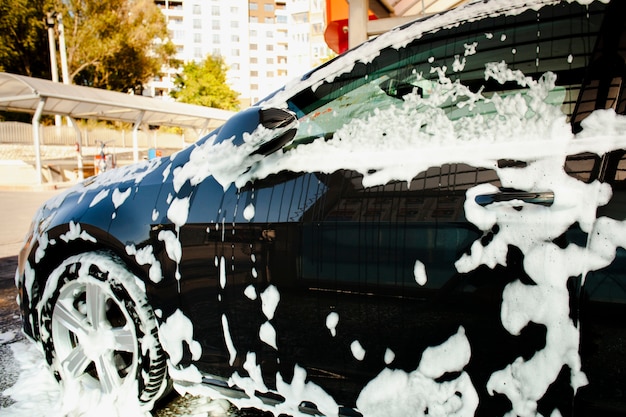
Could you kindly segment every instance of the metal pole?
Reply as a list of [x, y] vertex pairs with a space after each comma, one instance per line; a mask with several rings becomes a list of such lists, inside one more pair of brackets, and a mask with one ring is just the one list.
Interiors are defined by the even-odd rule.
[[57, 14], [59, 37], [59, 50], [61, 62], [62, 80], [64, 84], [71, 84], [69, 77], [68, 65], [67, 60], [67, 54], [65, 41], [64, 30], [64, 26], [62, 20], [62, 13]]
[[77, 165], [77, 176], [78, 180], [84, 180], [84, 170], [82, 150], [82, 140], [81, 133], [80, 129], [75, 121], [68, 116], [68, 120], [70, 120], [71, 124], [74, 128], [77, 137], [76, 141]]
[[[62, 14], [58, 12], [57, 16], [59, 37], [59, 51], [61, 64], [61, 68], [62, 78], [63, 84], [67, 85], [71, 84], [69, 76], [68, 66], [67, 59], [67, 53], [64, 32], [64, 28]], [[72, 126], [74, 122], [72, 120], [68, 115], [67, 120], [68, 126]]]
[[46, 100], [45, 98], [40, 98], [38, 105], [32, 119], [33, 139], [35, 151], [36, 170], [37, 180], [37, 185], [42, 185], [42, 165], [41, 161], [40, 140], [40, 120]]
[[366, 41], [368, 37], [367, 33], [368, 13], [368, 5], [366, 0], [349, 0], [348, 43], [349, 48], [353, 48]]
[[[50, 54], [51, 70], [52, 82], [59, 82], [57, 59], [56, 58], [56, 45], [54, 29], [55, 24], [56, 20], [56, 12], [47, 12], [45, 20], [47, 26], [48, 32]], [[55, 126], [61, 126], [61, 119], [60, 115], [55, 115]]]
[[142, 122], [144, 114], [143, 110], [137, 118], [134, 125], [132, 134], [133, 144], [133, 160], [136, 164], [139, 160], [138, 143], [138, 132]]

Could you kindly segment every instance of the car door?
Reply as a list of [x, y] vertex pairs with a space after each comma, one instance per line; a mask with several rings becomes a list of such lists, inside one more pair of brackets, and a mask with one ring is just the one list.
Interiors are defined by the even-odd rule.
[[[406, 49], [378, 51], [374, 60], [358, 62], [348, 72], [295, 95], [288, 104], [302, 118], [294, 143], [286, 151], [310, 144], [329, 143], [329, 148], [342, 153], [342, 142], [381, 143], [376, 153], [365, 153], [357, 146], [347, 150], [341, 164], [327, 170], [319, 178], [329, 189], [302, 219], [300, 278], [309, 299], [316, 299], [315, 315], [296, 314], [313, 322], [296, 322], [290, 309], [283, 321], [277, 314], [277, 335], [305, 330], [301, 344], [286, 344], [296, 362], [306, 367], [312, 380], [329, 389], [342, 402], [366, 411], [393, 378], [424, 377], [422, 362], [430, 352], [455, 346], [472, 358], [449, 369], [440, 361], [430, 379], [459, 389], [441, 402], [447, 406], [457, 401], [480, 415], [503, 414], [509, 411], [572, 414], [574, 394], [588, 383], [578, 355], [580, 323], [577, 316], [580, 284], [587, 269], [578, 256], [587, 250], [590, 220], [607, 197], [607, 186], [593, 173], [599, 156], [532, 141], [538, 136], [551, 136], [548, 126], [527, 135], [527, 144], [499, 142], [532, 118], [569, 117], [576, 133], [587, 91], [580, 84], [601, 28], [614, 25], [597, 3], [590, 8], [578, 5], [560, 6], [495, 19], [486, 23], [424, 36]], [[429, 159], [416, 151], [415, 166], [398, 154], [398, 166], [386, 165], [402, 135], [429, 133], [435, 146], [419, 141]], [[428, 405], [428, 389], [420, 393], [402, 386], [393, 403], [417, 396]], [[449, 123], [438, 124], [442, 113], [460, 129], [451, 132]], [[464, 142], [464, 137], [493, 137], [493, 141]], [[478, 132], [470, 120], [480, 120], [483, 131]], [[496, 61], [505, 54], [512, 54], [509, 62]], [[458, 148], [443, 140], [453, 136]], [[535, 107], [538, 96], [546, 106]], [[584, 22], [583, 26], [571, 25], [571, 21]], [[493, 124], [481, 122], [492, 116]]]

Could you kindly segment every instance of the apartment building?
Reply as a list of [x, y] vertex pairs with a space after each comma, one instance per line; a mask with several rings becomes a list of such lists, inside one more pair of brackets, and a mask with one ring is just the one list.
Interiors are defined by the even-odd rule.
[[295, 76], [305, 73], [315, 66], [323, 62], [332, 52], [324, 40], [325, 20], [325, 0], [291, 0], [289, 10], [289, 37], [290, 41], [289, 56], [289, 65], [290, 75]]
[[249, 0], [249, 60], [250, 81], [249, 92], [251, 101], [255, 102], [280, 86], [288, 75], [288, 15], [285, 1], [263, 0]]
[[[227, 2], [220, 0], [155, 0], [165, 16], [170, 36], [177, 49], [176, 58], [184, 62], [203, 60], [208, 55], [218, 55], [223, 57], [228, 67], [227, 80], [232, 89], [240, 93], [240, 98], [244, 107], [257, 101], [267, 95], [290, 79], [307, 71], [331, 53], [323, 40], [324, 22], [324, 0], [231, 0]], [[147, 90], [150, 95], [168, 99], [177, 69], [170, 66], [164, 68], [160, 76], [148, 83]]]

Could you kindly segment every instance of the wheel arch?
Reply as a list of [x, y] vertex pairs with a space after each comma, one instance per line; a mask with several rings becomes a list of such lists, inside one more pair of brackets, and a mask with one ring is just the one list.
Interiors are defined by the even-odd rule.
[[150, 280], [150, 264], [141, 264], [133, 254], [129, 254], [127, 248], [131, 244], [125, 244], [107, 232], [93, 225], [71, 222], [56, 226], [48, 230], [46, 234], [33, 241], [27, 261], [22, 272], [23, 277], [18, 287], [23, 315], [24, 329], [28, 335], [39, 341], [39, 318], [36, 310], [51, 273], [68, 258], [77, 255], [95, 252], [105, 252], [118, 259], [126, 269], [142, 281], [148, 301], [154, 310], [159, 309], [159, 287], [173, 285], [170, 281], [174, 281], [175, 264], [167, 256], [163, 243], [149, 238], [140, 243], [136, 243], [136, 247], [152, 246], [155, 260], [161, 267], [162, 279], [158, 284]]

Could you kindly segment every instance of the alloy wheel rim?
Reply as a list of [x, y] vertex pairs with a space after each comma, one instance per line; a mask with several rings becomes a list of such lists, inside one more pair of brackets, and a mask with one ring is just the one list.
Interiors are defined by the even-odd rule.
[[138, 346], [134, 323], [123, 302], [116, 297], [106, 283], [93, 279], [83, 280], [79, 279], [65, 284], [61, 290], [53, 311], [51, 325], [54, 348], [60, 374], [62, 379], [79, 381], [88, 386], [99, 389], [106, 393], [112, 393], [125, 385], [126, 381], [135, 381], [138, 364]]

